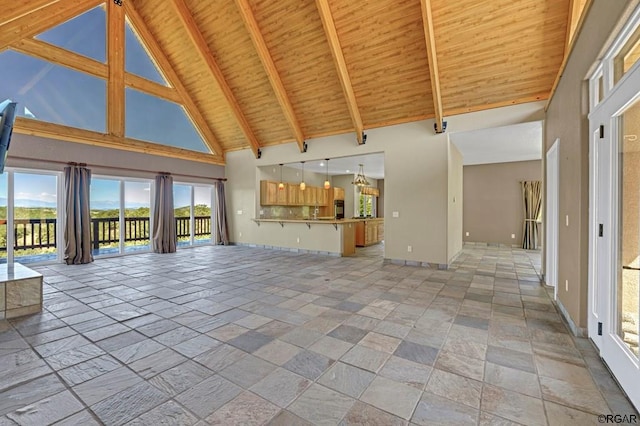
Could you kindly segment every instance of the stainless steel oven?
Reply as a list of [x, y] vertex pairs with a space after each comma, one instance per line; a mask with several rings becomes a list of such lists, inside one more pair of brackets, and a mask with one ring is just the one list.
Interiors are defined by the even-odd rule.
[[334, 203], [334, 215], [336, 219], [344, 219], [344, 200], [335, 200]]

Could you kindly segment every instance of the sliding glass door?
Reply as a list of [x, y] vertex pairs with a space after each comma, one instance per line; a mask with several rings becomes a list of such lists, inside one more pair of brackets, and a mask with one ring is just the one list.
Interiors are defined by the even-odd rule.
[[173, 189], [174, 195], [174, 210], [178, 240], [178, 246], [183, 247], [212, 242], [212, 234], [211, 232], [213, 220], [212, 214], [213, 196], [213, 187], [210, 186], [174, 183]]

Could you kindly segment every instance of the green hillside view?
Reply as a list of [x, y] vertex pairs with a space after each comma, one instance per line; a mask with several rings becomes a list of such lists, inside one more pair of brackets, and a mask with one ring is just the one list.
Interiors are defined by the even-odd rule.
[[[55, 253], [56, 249], [55, 234], [63, 231], [62, 227], [55, 227], [55, 223], [44, 223], [45, 219], [56, 219], [57, 209], [48, 207], [14, 207], [14, 225], [16, 229], [16, 245], [15, 256], [22, 256]], [[125, 231], [125, 246], [143, 246], [149, 244], [149, 225], [150, 207], [139, 207], [124, 209], [125, 218], [139, 218], [144, 220], [128, 222]], [[98, 223], [92, 223], [92, 235], [97, 229], [99, 241], [106, 241], [99, 244], [100, 248], [118, 247], [120, 221], [105, 221]], [[211, 238], [210, 230], [211, 224], [209, 219], [211, 214], [211, 207], [202, 204], [194, 206], [194, 217], [198, 218], [195, 224], [195, 240], [205, 240]], [[7, 237], [6, 219], [7, 215], [7, 209], [4, 205], [0, 210], [0, 258], [6, 257]], [[179, 231], [188, 233], [190, 228], [190, 206], [183, 206], [174, 209], [174, 215], [179, 221]], [[91, 209], [91, 219], [119, 219], [119, 209]], [[189, 241], [190, 237], [181, 235], [179, 241]], [[43, 221], [31, 224], [28, 219], [38, 219]], [[26, 246], [42, 246], [35, 248], [19, 248]]]

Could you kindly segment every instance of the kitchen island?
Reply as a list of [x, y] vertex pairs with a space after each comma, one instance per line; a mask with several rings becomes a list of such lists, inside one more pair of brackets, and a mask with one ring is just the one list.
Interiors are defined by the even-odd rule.
[[300, 218], [284, 219], [267, 219], [257, 218], [252, 220], [257, 224], [256, 236], [258, 241], [264, 241], [264, 247], [285, 249], [302, 252], [327, 254], [338, 256], [350, 256], [355, 254], [355, 227], [358, 220], [344, 219], [304, 219]]

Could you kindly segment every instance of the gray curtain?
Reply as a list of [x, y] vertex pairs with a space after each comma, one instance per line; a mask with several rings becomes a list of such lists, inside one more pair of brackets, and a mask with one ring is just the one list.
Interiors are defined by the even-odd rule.
[[173, 197], [173, 180], [172, 176], [166, 174], [156, 175], [155, 181], [156, 193], [154, 207], [154, 217], [152, 239], [153, 251], [157, 253], [172, 253], [176, 251], [177, 239]]
[[524, 207], [523, 242], [522, 248], [526, 249], [538, 249], [538, 223], [541, 219], [542, 205], [542, 188], [541, 181], [526, 181], [521, 182], [522, 188]]
[[90, 191], [91, 171], [85, 167], [76, 165], [66, 166], [64, 170], [65, 182], [65, 210], [64, 239], [64, 259], [67, 264], [85, 264], [94, 261], [91, 251]]
[[215, 228], [216, 244], [228, 245], [229, 243], [226, 207], [224, 181], [216, 181], [214, 185], [216, 194]]

